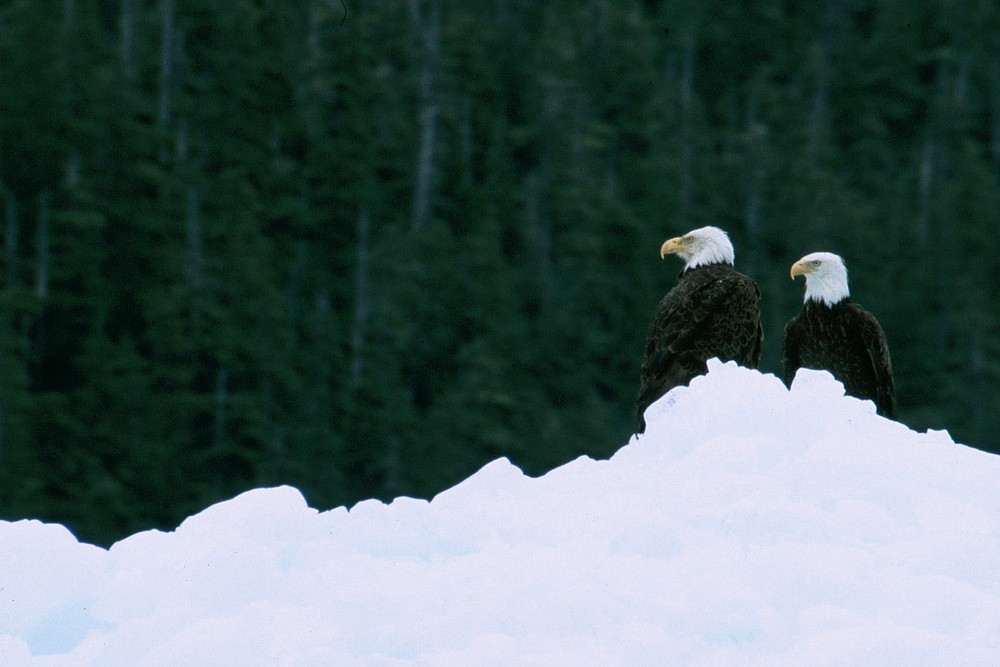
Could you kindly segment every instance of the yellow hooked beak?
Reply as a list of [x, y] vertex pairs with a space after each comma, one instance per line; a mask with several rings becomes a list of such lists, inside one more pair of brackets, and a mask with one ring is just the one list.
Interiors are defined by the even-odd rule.
[[797, 275], [804, 275], [812, 272], [815, 270], [814, 266], [809, 263], [800, 260], [791, 265], [790, 274], [791, 279], [794, 280]]
[[661, 259], [664, 258], [668, 254], [673, 254], [678, 252], [685, 243], [685, 237], [682, 236], [669, 239], [664, 242], [661, 247], [660, 252]]

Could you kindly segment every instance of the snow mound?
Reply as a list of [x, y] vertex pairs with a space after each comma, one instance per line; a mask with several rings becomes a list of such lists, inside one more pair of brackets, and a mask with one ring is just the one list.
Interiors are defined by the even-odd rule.
[[64, 527], [31, 521], [0, 522], [0, 665], [435, 665], [971, 665], [1000, 664], [1000, 458], [956, 444], [943, 431], [920, 434], [876, 415], [873, 404], [846, 396], [829, 373], [801, 370], [790, 391], [774, 376], [712, 361], [707, 375], [665, 396], [647, 411], [648, 429], [606, 462], [580, 458], [533, 480], [502, 458], [429, 502], [407, 498], [316, 512], [294, 488], [255, 489], [193, 515], [172, 532], [146, 531], [104, 549], [79, 543]]

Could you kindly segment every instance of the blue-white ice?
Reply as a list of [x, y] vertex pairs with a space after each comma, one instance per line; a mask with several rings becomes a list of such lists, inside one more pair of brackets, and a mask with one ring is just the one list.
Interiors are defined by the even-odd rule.
[[171, 533], [152, 531], [132, 535], [106, 550], [80, 543], [63, 527], [31, 521], [0, 522], [0, 665], [165, 665], [443, 665], [1000, 665], [1000, 458], [953, 443], [945, 432], [918, 433], [875, 415], [873, 404], [844, 397], [841, 386], [825, 373], [802, 370], [790, 392], [773, 376], [713, 362], [709, 374], [668, 395], [648, 410], [648, 432], [606, 462], [581, 458], [533, 480], [502, 458], [429, 502], [404, 498], [317, 513], [293, 487], [254, 490], [192, 516]]

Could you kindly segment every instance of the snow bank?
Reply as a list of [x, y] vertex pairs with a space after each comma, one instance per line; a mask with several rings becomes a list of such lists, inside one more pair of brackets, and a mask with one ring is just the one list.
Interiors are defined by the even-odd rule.
[[790, 393], [776, 377], [713, 362], [709, 374], [665, 396], [647, 411], [648, 431], [605, 462], [581, 458], [534, 480], [501, 458], [429, 502], [404, 498], [317, 513], [293, 487], [253, 490], [189, 518], [172, 533], [147, 530], [104, 549], [78, 543], [64, 527], [31, 521], [0, 522], [0, 665], [435, 665], [971, 665], [1000, 664], [1000, 458], [956, 444], [943, 431], [920, 434], [875, 415], [873, 404], [849, 398], [826, 372], [801, 371]]

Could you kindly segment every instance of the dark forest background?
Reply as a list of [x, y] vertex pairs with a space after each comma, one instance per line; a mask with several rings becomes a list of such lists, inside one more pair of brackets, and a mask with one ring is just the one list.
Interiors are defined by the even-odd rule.
[[762, 286], [766, 337], [762, 370], [778, 371], [782, 326], [799, 308], [803, 288], [788, 279], [789, 264], [814, 249], [835, 250], [848, 260], [854, 297], [879, 317], [890, 339], [901, 420], [916, 429], [946, 429], [961, 443], [1000, 452], [1000, 239], [1000, 9], [993, 0], [764, 2], [596, 0], [1, 0], [0, 10], [0, 517], [63, 521], [83, 539], [104, 544], [146, 527], [173, 527], [187, 515], [253, 486], [293, 483], [319, 508], [399, 495], [430, 497], [501, 455], [535, 475], [580, 455], [609, 456], [629, 438], [645, 327], [657, 301], [674, 282], [681, 263], [657, 257], [663, 239], [710, 223], [726, 229], [735, 242], [737, 266]]

